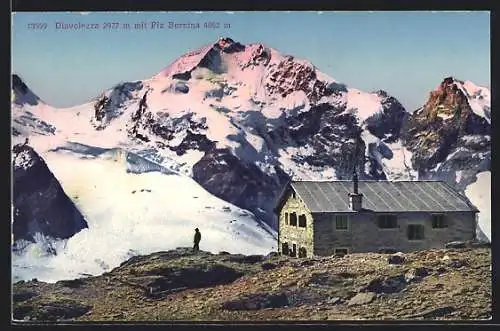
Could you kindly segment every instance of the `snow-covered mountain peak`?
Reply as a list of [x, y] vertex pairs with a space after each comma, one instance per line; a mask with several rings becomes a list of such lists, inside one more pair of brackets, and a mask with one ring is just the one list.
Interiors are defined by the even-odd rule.
[[[177, 59], [165, 68], [160, 71], [155, 77], [159, 78], [166, 77], [177, 79], [190, 80], [192, 71], [201, 67], [209, 69], [216, 73], [221, 73], [225, 71], [225, 67], [229, 63], [221, 63], [227, 61], [230, 57], [224, 57], [224, 55], [243, 53], [251, 53], [252, 47], [248, 47], [228, 37], [220, 37], [217, 41], [188, 52]], [[239, 57], [237, 56], [232, 56], [233, 60]]]
[[437, 97], [435, 102], [451, 101], [452, 105], [460, 104], [467, 105], [470, 111], [483, 118], [489, 123], [491, 122], [491, 117], [490, 106], [491, 108], [490, 90], [487, 88], [476, 84], [471, 81], [463, 81], [453, 77], [447, 77], [442, 82], [438, 87], [438, 88], [431, 93], [431, 99], [433, 94]]
[[451, 76], [443, 79], [435, 90], [431, 91], [430, 96], [426, 104], [421, 108], [415, 111], [415, 114], [428, 121], [433, 121], [437, 116], [447, 123], [449, 121], [454, 122], [458, 121], [462, 124], [472, 118], [480, 117], [475, 120], [484, 121], [489, 124], [491, 120], [490, 103], [490, 91], [485, 87], [481, 87], [470, 81], [463, 81]]
[[403, 135], [406, 145], [413, 153], [412, 159], [413, 167], [418, 169], [421, 178], [430, 177], [447, 180], [461, 191], [475, 179], [474, 175], [464, 175], [463, 171], [472, 173], [489, 170], [491, 157], [490, 143], [491, 139], [491, 132], [488, 90], [480, 87], [469, 81], [465, 82], [453, 77], [446, 77], [435, 90], [431, 92], [428, 100], [423, 107], [414, 112], [404, 126]]
[[[214, 75], [223, 75], [222, 80], [231, 81], [241, 86], [245, 85], [251, 87], [259, 82], [265, 89], [264, 94], [268, 94], [270, 97], [277, 96], [285, 97], [294, 90], [302, 89], [309, 95], [314, 95], [318, 99], [322, 96], [313, 94], [314, 84], [316, 90], [325, 90], [326, 84], [336, 81], [321, 72], [307, 60], [297, 59], [290, 55], [283, 55], [278, 50], [268, 47], [261, 43], [253, 43], [244, 45], [225, 36], [213, 43], [187, 53], [180, 57], [171, 64], [162, 70], [152, 79], [157, 80], [164, 78], [177, 79], [188, 81], [194, 77], [200, 80], [200, 72], [194, 74], [194, 70], [207, 69]], [[253, 94], [260, 94], [254, 88]], [[280, 88], [276, 85], [286, 85]], [[317, 85], [316, 80], [322, 83]]]

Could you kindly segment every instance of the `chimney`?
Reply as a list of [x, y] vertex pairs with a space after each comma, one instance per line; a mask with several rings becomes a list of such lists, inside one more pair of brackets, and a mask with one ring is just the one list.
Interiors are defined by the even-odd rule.
[[363, 194], [359, 193], [358, 190], [358, 180], [356, 172], [353, 177], [353, 193], [349, 193], [349, 208], [354, 211], [360, 211], [362, 208], [362, 198]]
[[358, 179], [356, 170], [354, 170], [353, 177], [353, 192], [354, 194], [358, 194]]
[[[349, 194], [349, 208], [354, 211], [360, 211], [362, 208], [362, 194], [358, 192], [358, 177], [356, 169], [356, 161], [357, 163], [356, 159], [354, 162], [353, 177], [353, 192]], [[356, 147], [356, 154], [354, 155], [357, 155], [359, 147], [359, 145], [357, 142]]]

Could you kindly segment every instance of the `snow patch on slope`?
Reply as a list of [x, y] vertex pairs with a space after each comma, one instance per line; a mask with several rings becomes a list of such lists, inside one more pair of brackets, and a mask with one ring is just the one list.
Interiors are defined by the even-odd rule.
[[346, 107], [347, 111], [351, 111], [355, 113], [360, 123], [364, 122], [368, 118], [377, 113], [383, 111], [380, 97], [376, 94], [363, 92], [357, 89], [349, 88], [347, 95], [347, 103]]
[[17, 168], [21, 168], [25, 170], [26, 170], [31, 167], [34, 163], [34, 161], [31, 157], [29, 153], [29, 151], [25, 150], [19, 153], [18, 153], [14, 159], [14, 166]]
[[470, 81], [466, 81], [462, 83], [455, 83], [467, 97], [470, 106], [474, 113], [481, 117], [485, 118], [491, 124], [491, 109], [490, 111], [491, 104], [490, 93], [489, 89], [477, 85]]
[[470, 201], [480, 210], [478, 217], [478, 226], [481, 231], [487, 238], [491, 242], [491, 171], [485, 171], [477, 174], [477, 180], [473, 183], [468, 186], [465, 190], [465, 194]]
[[336, 174], [334, 169], [326, 166], [320, 167], [311, 165], [306, 162], [301, 162], [301, 159], [305, 156], [312, 155], [315, 151], [311, 146], [307, 145], [306, 146], [296, 147], [289, 147], [279, 150], [279, 155], [278, 162], [281, 164], [281, 168], [289, 175], [292, 180], [337, 180]]
[[418, 180], [418, 172], [412, 168], [411, 162], [412, 154], [409, 150], [404, 147], [400, 141], [390, 144], [386, 144], [388, 148], [392, 151], [392, 158], [385, 158], [382, 160], [383, 168], [388, 180]]

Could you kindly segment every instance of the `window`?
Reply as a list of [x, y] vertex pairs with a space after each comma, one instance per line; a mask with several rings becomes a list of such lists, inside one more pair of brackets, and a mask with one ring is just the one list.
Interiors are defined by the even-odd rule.
[[297, 226], [297, 217], [296, 213], [291, 213], [290, 216], [290, 225], [293, 226]]
[[282, 243], [282, 253], [283, 255], [287, 255], [289, 254], [289, 250], [288, 243]]
[[348, 228], [348, 219], [347, 215], [337, 215], [335, 218], [335, 226], [336, 230], [347, 230]]
[[305, 228], [306, 226], [306, 215], [300, 215], [299, 218], [298, 222], [298, 226], [301, 227]]
[[385, 229], [392, 228], [396, 228], [398, 227], [397, 220], [397, 216], [395, 215], [381, 215], [379, 216], [378, 217], [378, 224], [379, 228]]
[[432, 227], [435, 228], [445, 228], [447, 227], [447, 223], [445, 217], [445, 215], [441, 214], [434, 214], [436, 215], [432, 215]]
[[303, 258], [307, 257], [307, 252], [305, 247], [301, 247], [300, 249], [299, 247], [299, 258]]
[[293, 246], [291, 253], [290, 251], [290, 256], [292, 257], [296, 257], [297, 255], [296, 244], [292, 244], [292, 248]]
[[287, 213], [285, 213], [285, 224], [288, 225], [289, 223], [289, 214]]
[[292, 198], [295, 199], [296, 199], [296, 193], [294, 192], [292, 192]]
[[414, 225], [408, 225], [408, 233], [407, 233], [409, 241], [410, 240], [423, 240], [424, 238], [424, 226], [422, 225], [412, 224]]
[[348, 254], [348, 249], [346, 248], [337, 248], [334, 250], [334, 254], [337, 256], [343, 256]]

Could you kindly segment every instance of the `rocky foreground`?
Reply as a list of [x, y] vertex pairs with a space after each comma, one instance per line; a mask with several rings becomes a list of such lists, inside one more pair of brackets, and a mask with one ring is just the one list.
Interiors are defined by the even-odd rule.
[[33, 280], [13, 284], [13, 316], [14, 320], [41, 321], [74, 320], [79, 321], [196, 320], [339, 320], [378, 319], [491, 319], [491, 253], [489, 248], [469, 248], [434, 250], [397, 255], [369, 253], [347, 255], [343, 257], [320, 257], [299, 259], [271, 254], [267, 256], [248, 256], [225, 253], [213, 254], [203, 252], [193, 255], [186, 247], [175, 250], [134, 257], [108, 273], [98, 276], [57, 282], [52, 284]]

